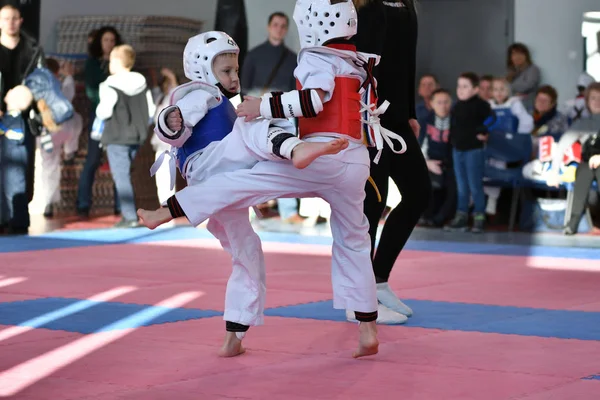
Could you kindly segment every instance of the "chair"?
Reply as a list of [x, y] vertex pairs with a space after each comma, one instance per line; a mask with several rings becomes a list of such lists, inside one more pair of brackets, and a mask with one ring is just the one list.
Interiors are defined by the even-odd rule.
[[[524, 178], [522, 172], [524, 165], [530, 160], [532, 149], [532, 143], [530, 134], [516, 134], [494, 131], [492, 131], [489, 135], [485, 150], [486, 162], [484, 173], [484, 185], [513, 189], [509, 225], [509, 231], [513, 231], [515, 223], [518, 204], [521, 193], [521, 189], [524, 183]], [[507, 164], [506, 169], [495, 166], [492, 160], [499, 161]]]

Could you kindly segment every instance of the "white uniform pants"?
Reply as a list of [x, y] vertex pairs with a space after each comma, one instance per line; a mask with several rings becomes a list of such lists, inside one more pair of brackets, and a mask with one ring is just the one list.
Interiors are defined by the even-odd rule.
[[74, 113], [73, 117], [61, 125], [59, 130], [51, 134], [53, 146], [52, 152], [48, 152], [40, 148], [40, 152], [42, 163], [42, 175], [43, 189], [45, 205], [54, 204], [60, 202], [61, 198], [60, 191], [61, 169], [61, 152], [64, 146], [64, 154], [73, 154], [78, 150], [79, 138], [82, 128], [82, 118], [78, 113]]
[[[334, 296], [334, 308], [366, 312], [377, 311], [375, 283], [370, 256], [370, 239], [368, 233], [369, 223], [363, 212], [364, 188], [369, 175], [369, 165], [342, 162], [338, 156], [325, 156], [318, 159], [305, 169], [298, 170], [288, 161], [260, 161], [250, 169], [226, 170], [225, 166], [243, 165], [242, 159], [249, 165], [251, 159], [260, 157], [273, 160], [277, 158], [269, 153], [268, 143], [261, 136], [266, 130], [259, 130], [258, 135], [252, 135], [251, 129], [236, 125], [234, 131], [221, 142], [211, 144], [206, 160], [215, 159], [210, 165], [217, 165], [221, 159], [221, 173], [213, 174], [198, 184], [189, 185], [175, 195], [191, 224], [198, 225], [211, 216], [226, 210], [244, 209], [277, 198], [321, 197], [331, 205], [331, 227], [334, 241], [332, 255], [332, 280]], [[251, 293], [254, 287], [251, 281], [238, 280], [236, 285], [247, 287], [244, 292]], [[368, 151], [363, 147], [349, 151], [361, 153]], [[193, 177], [193, 171], [188, 176]]]
[[[264, 308], [266, 292], [265, 262], [260, 239], [253, 229], [249, 219], [248, 207], [243, 208], [223, 210], [213, 214], [206, 228], [220, 241], [222, 248], [232, 256], [233, 269], [227, 284], [225, 304], [224, 320], [250, 326], [262, 325], [264, 318]], [[188, 187], [195, 187], [201, 185], [207, 179], [219, 173], [252, 167], [258, 162], [255, 153], [245, 150], [242, 133], [235, 129], [230, 135], [231, 139], [225, 142], [215, 142], [206, 147], [202, 153], [189, 161], [185, 173]], [[251, 143], [255, 140], [266, 150], [269, 121], [264, 120], [256, 123], [240, 125], [244, 131], [246, 138], [252, 138]], [[168, 181], [162, 185], [169, 189]], [[233, 145], [238, 151], [230, 151]]]

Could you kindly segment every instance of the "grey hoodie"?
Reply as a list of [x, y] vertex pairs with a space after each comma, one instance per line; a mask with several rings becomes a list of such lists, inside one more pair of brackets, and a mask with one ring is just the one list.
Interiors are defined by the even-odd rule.
[[147, 87], [146, 80], [144, 76], [136, 72], [122, 72], [108, 77], [105, 81], [100, 84], [99, 91], [100, 102], [97, 107], [96, 111], [96, 115], [99, 119], [106, 120], [112, 116], [114, 108], [119, 97], [113, 87], [120, 90], [129, 96], [133, 96], [145, 91], [147, 92], [148, 110], [150, 116], [154, 115], [156, 107], [153, 100], [151, 92]]

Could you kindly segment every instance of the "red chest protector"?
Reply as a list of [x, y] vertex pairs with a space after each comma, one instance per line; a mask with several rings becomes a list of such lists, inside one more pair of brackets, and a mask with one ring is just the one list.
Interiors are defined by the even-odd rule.
[[[368, 104], [377, 104], [374, 81], [372, 71], [376, 59], [371, 59], [365, 67], [367, 74], [367, 78], [363, 83], [358, 76], [338, 76], [334, 78], [335, 85], [331, 99], [323, 104], [323, 109], [315, 118], [299, 118], [299, 135], [301, 139], [325, 133], [332, 133], [342, 136], [348, 137], [349, 140], [370, 145], [369, 135], [365, 135], [365, 128], [368, 129], [361, 120], [361, 100]], [[354, 46], [333, 44], [326, 47], [342, 50], [356, 50]], [[363, 87], [369, 91], [368, 99], [365, 93], [360, 94]], [[296, 80], [297, 90], [302, 90], [300, 82]]]

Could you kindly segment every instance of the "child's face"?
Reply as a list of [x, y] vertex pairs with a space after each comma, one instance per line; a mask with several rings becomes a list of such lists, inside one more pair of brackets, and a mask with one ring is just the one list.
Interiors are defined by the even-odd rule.
[[239, 76], [238, 77], [239, 69], [238, 59], [237, 55], [233, 56], [229, 55], [222, 55], [216, 57], [213, 63], [213, 71], [215, 76], [224, 89], [232, 93], [239, 93], [240, 89]]
[[451, 98], [448, 94], [444, 93], [437, 93], [431, 100], [431, 106], [437, 116], [443, 118], [447, 117], [450, 113], [451, 105]]
[[466, 78], [460, 77], [457, 83], [457, 96], [459, 100], [464, 101], [469, 99], [478, 94], [478, 88], [473, 86], [470, 80]]
[[588, 103], [588, 107], [590, 110], [591, 114], [600, 114], [600, 91], [596, 90], [591, 90], [589, 96]]
[[480, 83], [479, 90], [479, 94], [482, 99], [488, 101], [492, 99], [492, 84], [493, 83], [488, 80], [482, 80]]
[[493, 88], [492, 92], [493, 94], [493, 98], [497, 104], [503, 104], [507, 100], [509, 96], [509, 92], [506, 83], [503, 81], [494, 81], [493, 84]]

